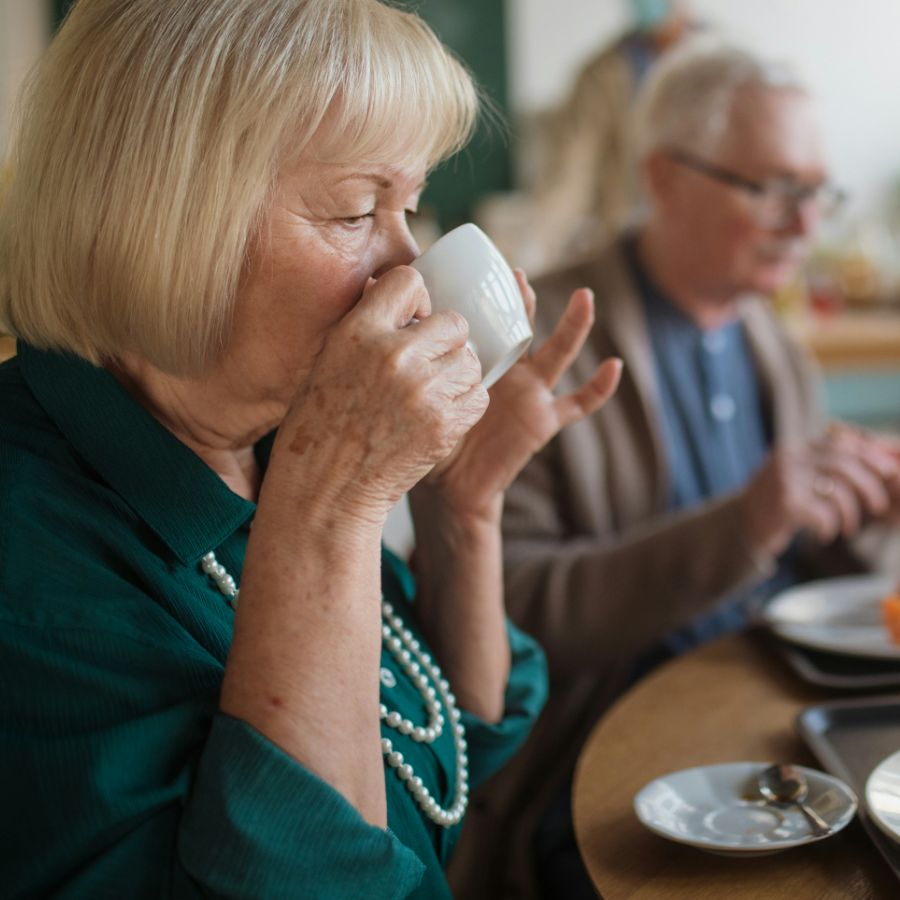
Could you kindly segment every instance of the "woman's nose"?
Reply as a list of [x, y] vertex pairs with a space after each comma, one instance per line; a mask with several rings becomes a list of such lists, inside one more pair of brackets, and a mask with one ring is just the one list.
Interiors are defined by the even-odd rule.
[[418, 246], [405, 221], [385, 235], [385, 247], [382, 261], [374, 275], [376, 278], [385, 272], [397, 266], [407, 265], [419, 255]]

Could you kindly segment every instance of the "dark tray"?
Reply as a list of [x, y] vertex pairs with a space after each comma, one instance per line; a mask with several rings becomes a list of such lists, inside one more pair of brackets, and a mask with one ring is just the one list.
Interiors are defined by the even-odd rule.
[[875, 698], [864, 698], [826, 703], [808, 708], [799, 714], [796, 721], [799, 733], [826, 769], [849, 784], [859, 797], [859, 817], [869, 836], [896, 875], [900, 880], [900, 845], [892, 841], [872, 822], [865, 804], [865, 784], [872, 770], [885, 758], [900, 749], [900, 694]]
[[771, 640], [778, 651], [792, 669], [804, 680], [815, 685], [842, 690], [863, 690], [867, 691], [900, 690], [900, 661], [855, 657], [807, 648], [786, 642], [772, 635]]

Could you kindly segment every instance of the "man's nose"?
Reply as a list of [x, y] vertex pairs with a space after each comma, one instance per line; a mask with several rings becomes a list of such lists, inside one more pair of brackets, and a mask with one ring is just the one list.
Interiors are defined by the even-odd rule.
[[814, 195], [809, 197], [799, 198], [790, 203], [781, 231], [785, 234], [797, 237], [808, 237], [814, 234], [822, 217], [822, 215], [818, 201]]

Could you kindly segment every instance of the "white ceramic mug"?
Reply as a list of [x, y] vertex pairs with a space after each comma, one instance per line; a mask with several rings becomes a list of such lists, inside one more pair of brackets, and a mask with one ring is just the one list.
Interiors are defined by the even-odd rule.
[[497, 248], [484, 232], [474, 224], [469, 223], [457, 227], [441, 237], [423, 254], [410, 264], [421, 273], [430, 296], [432, 311], [455, 310], [465, 317], [469, 325], [469, 343], [481, 363], [483, 384], [488, 389], [513, 365], [531, 343], [533, 336], [522, 297], [512, 271]]

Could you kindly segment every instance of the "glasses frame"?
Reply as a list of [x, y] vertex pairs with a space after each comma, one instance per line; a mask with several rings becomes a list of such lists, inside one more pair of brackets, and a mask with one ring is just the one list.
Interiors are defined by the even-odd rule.
[[815, 185], [803, 185], [785, 180], [774, 180], [762, 181], [752, 179], [678, 148], [670, 148], [667, 152], [675, 161], [697, 172], [720, 182], [739, 189], [759, 200], [770, 198], [775, 199], [781, 203], [783, 210], [782, 216], [768, 224], [775, 226], [787, 223], [802, 205], [812, 200], [817, 201], [820, 215], [827, 217], [837, 212], [846, 200], [846, 192], [828, 181]]

